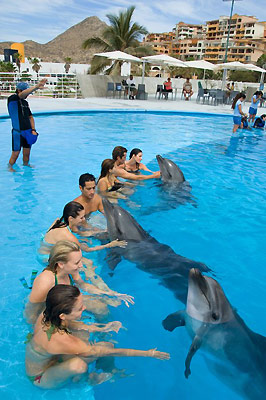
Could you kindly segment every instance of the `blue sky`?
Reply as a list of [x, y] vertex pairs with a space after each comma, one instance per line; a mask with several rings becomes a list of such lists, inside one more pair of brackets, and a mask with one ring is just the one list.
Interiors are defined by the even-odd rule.
[[[216, 0], [164, 0], [135, 0], [133, 3], [128, 0], [42, 0], [0, 0], [0, 42], [9, 40], [20, 42], [29, 39], [35, 40], [40, 43], [45, 43], [75, 24], [81, 21], [88, 16], [97, 16], [101, 19], [107, 22], [106, 14], [111, 13], [115, 13], [132, 5], [136, 5], [136, 10], [134, 14], [134, 20], [143, 25], [151, 32], [163, 32], [170, 31], [177, 22], [181, 21], [191, 23], [203, 23], [208, 20], [214, 19], [222, 15], [229, 15], [231, 3], [230, 1]], [[253, 2], [249, 0], [243, 0], [241, 1], [235, 1], [234, 11], [239, 14], [252, 15], [258, 17], [260, 21], [266, 21], [266, 13], [265, 0], [257, 0]]]

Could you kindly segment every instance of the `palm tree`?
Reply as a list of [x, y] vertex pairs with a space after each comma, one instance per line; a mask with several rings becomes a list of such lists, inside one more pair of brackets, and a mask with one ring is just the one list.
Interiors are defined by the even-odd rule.
[[21, 65], [22, 55], [17, 52], [18, 53], [14, 53], [13, 56], [14, 60], [15, 58], [15, 63], [18, 69], [18, 70], [20, 74]]
[[[103, 32], [102, 37], [92, 37], [83, 42], [82, 46], [84, 49], [92, 47], [96, 47], [101, 49], [101, 51], [114, 51], [118, 50], [137, 56], [151, 55], [153, 52], [150, 46], [142, 46], [138, 40], [141, 39], [141, 35], [147, 34], [148, 32], [145, 27], [138, 24], [139, 23], [132, 22], [132, 16], [135, 8], [134, 5], [123, 12], [121, 11], [118, 16], [111, 14], [107, 15], [110, 25]], [[108, 66], [111, 67], [106, 70], [106, 74], [114, 74], [120, 71], [122, 61], [116, 61], [110, 66], [110, 60], [103, 57], [95, 56], [92, 59], [90, 73], [95, 74], [101, 72]]]
[[33, 65], [32, 68], [37, 74], [37, 78], [38, 77], [38, 73], [41, 68], [41, 65], [39, 64], [40, 60], [39, 59], [35, 57], [36, 58], [31, 59], [30, 57], [29, 60], [32, 65]]
[[72, 60], [71, 57], [67, 57], [64, 59], [65, 63], [64, 67], [66, 74], [69, 72]]

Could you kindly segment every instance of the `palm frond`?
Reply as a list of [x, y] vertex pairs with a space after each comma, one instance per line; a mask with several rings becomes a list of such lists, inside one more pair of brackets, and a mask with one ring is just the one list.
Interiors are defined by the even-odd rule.
[[106, 50], [109, 48], [109, 44], [106, 41], [99, 37], [93, 37], [86, 40], [82, 43], [82, 48], [85, 49], [93, 47], [100, 47]]

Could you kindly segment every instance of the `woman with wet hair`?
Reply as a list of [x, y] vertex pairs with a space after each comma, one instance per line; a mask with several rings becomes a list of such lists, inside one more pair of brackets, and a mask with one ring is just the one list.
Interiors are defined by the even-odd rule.
[[56, 243], [60, 240], [68, 240], [73, 242], [79, 244], [82, 250], [86, 252], [90, 252], [104, 249], [114, 247], [125, 247], [127, 242], [115, 240], [111, 242], [106, 244], [93, 247], [89, 247], [86, 243], [80, 243], [79, 241], [73, 233], [73, 232], [78, 233], [79, 231], [79, 227], [84, 223], [85, 219], [85, 212], [84, 208], [79, 202], [72, 201], [67, 203], [63, 210], [63, 214], [61, 218], [54, 221], [54, 222], [47, 232], [44, 238], [44, 245], [50, 247]]
[[30, 323], [34, 323], [39, 314], [44, 309], [44, 304], [48, 291], [53, 287], [59, 284], [76, 285], [84, 291], [91, 295], [84, 295], [84, 302], [87, 311], [91, 312], [98, 318], [108, 315], [108, 305], [119, 306], [123, 300], [127, 306], [134, 304], [133, 297], [113, 291], [103, 282], [101, 278], [94, 275], [93, 283], [97, 282], [98, 287], [92, 284], [85, 282], [81, 277], [79, 273], [83, 266], [82, 262], [83, 260], [81, 251], [78, 244], [70, 241], [58, 241], [52, 248], [49, 258], [48, 266], [35, 278], [30, 296], [29, 297], [29, 302], [26, 307], [25, 316]]
[[121, 182], [116, 178], [115, 173], [115, 160], [111, 159], [105, 159], [101, 165], [101, 173], [97, 183], [97, 188], [100, 195], [106, 197], [110, 199], [127, 199], [124, 193], [125, 189], [125, 186], [131, 186], [133, 185], [126, 182]]
[[[66, 383], [69, 379], [76, 379], [86, 373], [88, 368], [88, 364], [100, 358], [113, 356], [140, 357], [150, 357], [165, 360], [169, 359], [169, 354], [157, 351], [153, 349], [146, 351], [139, 350], [114, 348], [112, 344], [107, 342], [99, 342], [93, 345], [86, 343], [80, 339], [72, 335], [69, 329], [69, 323], [76, 320], [80, 319], [84, 308], [82, 297], [78, 288], [74, 286], [60, 284], [52, 288], [47, 295], [45, 309], [36, 322], [33, 335], [26, 348], [26, 356], [25, 360], [27, 376], [34, 385], [40, 388], [47, 389], [53, 389], [61, 386]], [[108, 374], [104, 373], [100, 374], [93, 373], [89, 375], [89, 384], [101, 383], [111, 378], [112, 374]], [[121, 328], [117, 325], [113, 330], [117, 332]]]
[[135, 148], [131, 150], [130, 155], [130, 159], [126, 161], [125, 162], [125, 168], [127, 172], [133, 173], [137, 173], [141, 170], [143, 170], [149, 172], [154, 173], [154, 172], [150, 170], [142, 163], [141, 164], [143, 154], [141, 149], [137, 148]]

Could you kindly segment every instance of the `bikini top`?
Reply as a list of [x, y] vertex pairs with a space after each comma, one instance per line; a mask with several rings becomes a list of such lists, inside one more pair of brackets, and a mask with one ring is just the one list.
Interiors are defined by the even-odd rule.
[[114, 185], [109, 188], [108, 187], [108, 192], [116, 191], [124, 186], [122, 183], [116, 182], [115, 181]]
[[[73, 286], [75, 285], [74, 281], [71, 275], [69, 274], [68, 274], [70, 282], [70, 285]], [[57, 275], [55, 272], [55, 286], [58, 285]]]

